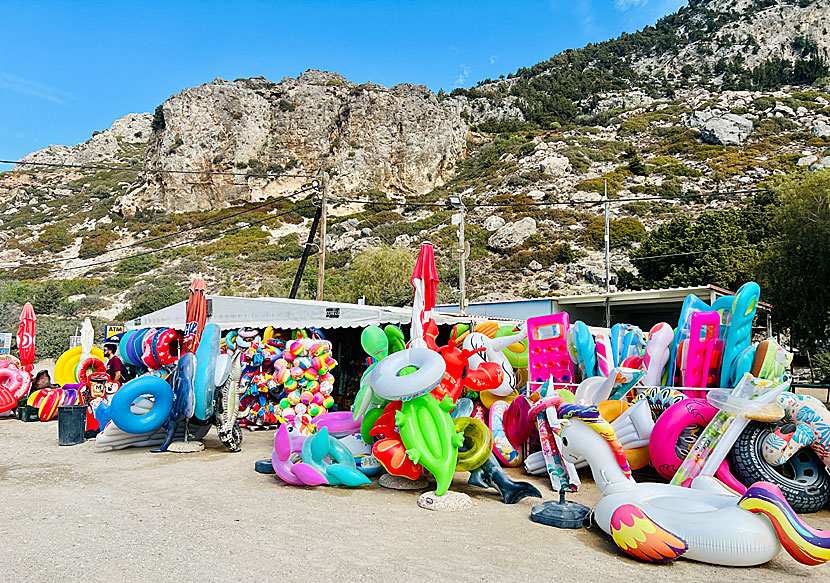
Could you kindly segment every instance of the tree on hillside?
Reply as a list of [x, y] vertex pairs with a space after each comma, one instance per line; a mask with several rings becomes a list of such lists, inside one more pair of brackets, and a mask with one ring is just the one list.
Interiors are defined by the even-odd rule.
[[755, 203], [746, 208], [732, 211], [712, 211], [701, 214], [696, 220], [683, 215], [675, 218], [648, 233], [640, 246], [631, 256], [632, 261], [639, 271], [639, 277], [630, 285], [641, 288], [657, 288], [690, 286], [712, 284], [735, 290], [742, 284], [756, 277], [763, 244], [768, 240], [768, 229], [763, 212]]
[[774, 305], [774, 313], [779, 325], [790, 328], [794, 345], [814, 349], [830, 340], [830, 234], [830, 170], [788, 176], [773, 189], [778, 203], [771, 221], [781, 241], [770, 247], [764, 259], [765, 272], [768, 278], [768, 298]]
[[410, 280], [415, 264], [415, 257], [412, 252], [404, 248], [393, 248], [386, 246], [367, 250], [360, 251], [352, 260], [349, 269], [346, 273], [346, 284], [341, 293], [335, 293], [338, 300], [354, 302], [362, 296], [366, 296], [366, 303], [372, 305], [404, 306], [412, 301], [413, 291]]

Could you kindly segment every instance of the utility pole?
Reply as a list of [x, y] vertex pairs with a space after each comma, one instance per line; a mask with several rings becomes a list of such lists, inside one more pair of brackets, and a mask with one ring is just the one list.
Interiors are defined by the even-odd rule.
[[606, 291], [606, 297], [605, 301], [606, 307], [606, 327], [611, 327], [610, 304], [610, 239], [609, 202], [607, 188], [607, 178], [604, 182], [605, 219], [604, 241], [605, 247], [605, 269]]
[[320, 172], [321, 176], [322, 198], [321, 205], [320, 244], [317, 290], [316, 299], [321, 302], [323, 298], [326, 252], [326, 237], [327, 215], [327, 193], [328, 189], [327, 182], [327, 175], [324, 169], [321, 168]]
[[459, 247], [458, 251], [459, 261], [459, 290], [460, 294], [459, 307], [460, 314], [464, 315], [466, 312], [466, 260], [469, 255], [465, 240], [465, 222], [466, 208], [460, 196], [454, 194], [449, 196], [449, 204], [460, 211], [460, 219], [458, 232], [459, 240]]

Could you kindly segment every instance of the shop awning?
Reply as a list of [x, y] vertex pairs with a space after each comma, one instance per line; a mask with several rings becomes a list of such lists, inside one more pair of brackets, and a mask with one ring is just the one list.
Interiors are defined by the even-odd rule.
[[[361, 328], [371, 325], [393, 324], [408, 325], [411, 320], [411, 308], [386, 307], [322, 301], [281, 298], [248, 298], [227, 296], [209, 295], [207, 323], [217, 323], [222, 330], [247, 326], [260, 328], [270, 326], [286, 329], [295, 329], [311, 327], [324, 328]], [[185, 321], [186, 302], [182, 301], [125, 323], [126, 330], [148, 327], [166, 327], [183, 329]], [[488, 318], [443, 314], [434, 314], [435, 322], [440, 325], [486, 320]]]

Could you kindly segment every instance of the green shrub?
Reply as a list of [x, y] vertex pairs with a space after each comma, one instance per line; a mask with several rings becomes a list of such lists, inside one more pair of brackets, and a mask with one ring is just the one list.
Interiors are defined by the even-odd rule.
[[109, 248], [110, 243], [118, 239], [118, 235], [113, 231], [111, 227], [98, 227], [94, 230], [83, 235], [79, 253], [80, 256], [97, 255], [102, 254]]
[[58, 253], [65, 250], [67, 246], [71, 243], [72, 238], [67, 231], [65, 226], [61, 225], [49, 225], [41, 231], [35, 244], [40, 249], [54, 253]]
[[117, 273], [124, 275], [139, 275], [161, 266], [161, 259], [155, 254], [145, 254], [126, 258], [120, 261], [117, 267]]
[[182, 286], [169, 285], [154, 286], [145, 284], [132, 290], [130, 306], [119, 313], [115, 320], [125, 322], [142, 316], [177, 303], [188, 298], [188, 289]]
[[[645, 235], [645, 229], [641, 222], [635, 218], [625, 218], [617, 220], [611, 219], [609, 223], [610, 247], [619, 247], [634, 242], [641, 241]], [[603, 216], [596, 216], [591, 218], [587, 226], [583, 239], [586, 243], [596, 249], [604, 249], [605, 221]]]

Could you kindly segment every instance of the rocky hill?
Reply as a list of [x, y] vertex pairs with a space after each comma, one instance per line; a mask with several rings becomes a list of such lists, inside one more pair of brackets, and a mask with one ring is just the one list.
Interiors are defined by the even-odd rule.
[[[449, 254], [457, 239], [450, 208], [441, 208], [449, 193], [461, 193], [468, 207], [467, 235], [471, 245], [468, 287], [471, 298], [489, 299], [589, 292], [604, 289], [602, 194], [607, 181], [610, 204], [613, 286], [631, 285], [639, 274], [644, 285], [675, 285], [692, 280], [729, 286], [736, 282], [717, 272], [682, 268], [653, 271], [638, 248], [662, 227], [683, 220], [729, 227], [709, 246], [755, 246], [758, 235], [747, 221], [761, 214], [751, 193], [700, 197], [700, 193], [745, 191], [768, 185], [778, 177], [830, 166], [830, 93], [826, 93], [830, 7], [826, 2], [777, 0], [697, 1], [643, 31], [559, 55], [499, 80], [485, 80], [476, 87], [437, 96], [422, 86], [354, 84], [337, 74], [311, 70], [276, 83], [260, 78], [216, 81], [175, 94], [151, 113], [130, 114], [79, 146], [52, 146], [23, 158], [22, 162], [154, 168], [156, 173], [18, 165], [13, 172], [0, 173], [1, 262], [6, 269], [0, 285], [0, 305], [42, 291], [46, 313], [124, 319], [180, 299], [187, 279], [194, 273], [204, 273], [212, 290], [239, 295], [287, 295], [314, 212], [309, 191], [289, 198], [322, 170], [327, 173], [331, 195], [326, 298], [355, 301], [360, 293], [357, 276], [368, 250], [391, 247], [383, 261], [410, 257], [422, 240], [437, 244], [443, 301], [457, 298], [457, 262]], [[300, 294], [314, 295], [315, 273], [311, 263]], [[393, 291], [374, 301], [406, 301]]]

